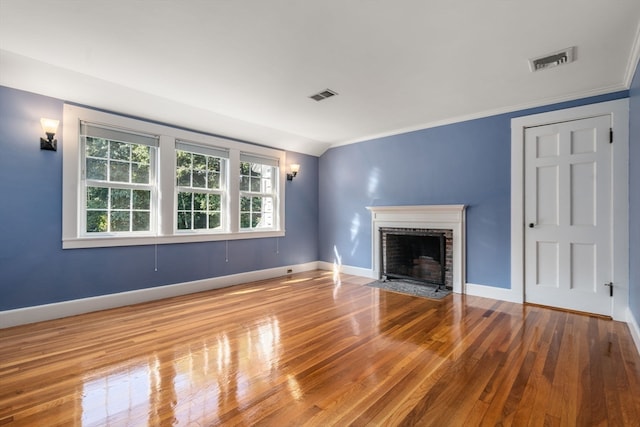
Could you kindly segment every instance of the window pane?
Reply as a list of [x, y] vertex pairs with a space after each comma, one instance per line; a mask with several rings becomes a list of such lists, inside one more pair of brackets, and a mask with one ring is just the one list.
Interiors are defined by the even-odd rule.
[[255, 212], [260, 212], [262, 209], [262, 198], [258, 197], [255, 197], [251, 198], [251, 210]]
[[192, 208], [192, 197], [193, 193], [183, 192], [179, 192], [178, 195], [178, 210], [191, 210]]
[[240, 190], [243, 191], [249, 191], [250, 185], [250, 178], [245, 176], [242, 176], [240, 182]]
[[240, 216], [240, 226], [243, 230], [244, 229], [250, 228], [250, 213], [242, 213]]
[[260, 192], [261, 188], [261, 179], [259, 178], [251, 178], [251, 187], [250, 191], [255, 192]]
[[193, 227], [195, 229], [206, 229], [207, 227], [207, 214], [204, 212], [194, 212]]
[[86, 218], [86, 232], [107, 232], [107, 211], [87, 211]]
[[241, 175], [249, 175], [250, 173], [251, 164], [247, 162], [241, 162], [240, 167], [240, 171]]
[[107, 158], [108, 156], [108, 143], [106, 140], [98, 138], [86, 137], [86, 156], [94, 157]]
[[149, 165], [132, 163], [131, 168], [132, 166], [132, 182], [137, 183], [148, 184], [150, 180]]
[[207, 169], [207, 165], [206, 156], [199, 154], [193, 154], [193, 169], [196, 170], [205, 170]]
[[87, 158], [86, 161], [86, 173], [87, 179], [98, 180], [107, 180], [107, 161]]
[[177, 167], [180, 167], [190, 169], [191, 167], [191, 154], [187, 152], [179, 150], [176, 150], [176, 163]]
[[133, 190], [133, 201], [132, 205], [133, 209], [144, 210], [149, 210], [151, 206], [151, 191], [145, 190]]
[[251, 164], [251, 176], [254, 177], [260, 177], [261, 175], [262, 169], [262, 165], [256, 164]]
[[274, 226], [273, 221], [273, 215], [270, 213], [264, 213], [262, 217], [262, 226], [266, 228], [270, 228]]
[[252, 213], [251, 217], [252, 221], [251, 225], [253, 229], [254, 228], [258, 227], [260, 225], [261, 215], [260, 213]]
[[115, 182], [130, 182], [129, 177], [130, 167], [130, 163], [112, 161], [110, 164], [110, 181]]
[[251, 198], [247, 197], [241, 197], [240, 204], [240, 210], [243, 212], [250, 211], [250, 208]]
[[127, 212], [119, 211], [111, 212], [111, 231], [130, 231], [130, 212], [126, 211]]
[[133, 218], [132, 231], [150, 231], [150, 212], [133, 212]]
[[198, 193], [194, 193], [194, 198], [193, 209], [196, 210], [205, 211], [207, 208], [207, 196], [206, 194]]
[[189, 212], [178, 212], [177, 221], [177, 228], [182, 230], [185, 229], [191, 229], [191, 213]]
[[111, 209], [130, 209], [131, 203], [130, 205], [131, 199], [131, 190], [125, 189], [111, 189]]
[[221, 225], [221, 220], [220, 213], [214, 213], [209, 215], [209, 227], [210, 229], [215, 228], [219, 228]]
[[220, 172], [221, 168], [221, 159], [216, 157], [208, 157], [208, 171], [211, 172]]
[[87, 187], [87, 194], [86, 207], [89, 209], [107, 209], [108, 205], [108, 200], [109, 192], [108, 188], [94, 187]]
[[207, 176], [207, 188], [212, 189], [219, 189], [220, 187], [220, 174], [215, 172], [209, 172]]
[[130, 161], [130, 144], [122, 142], [112, 141], [110, 143], [111, 152], [110, 150], [110, 158], [117, 160], [123, 160]]
[[151, 147], [143, 145], [136, 144], [132, 146], [132, 152], [131, 161], [139, 163], [149, 165], [150, 163], [150, 153]]
[[178, 168], [176, 172], [177, 178], [177, 185], [180, 186], [187, 186], [187, 187], [191, 186], [191, 170], [187, 168]]
[[206, 171], [204, 170], [194, 170], [193, 173], [193, 180], [192, 187], [197, 188], [206, 188]]
[[208, 210], [211, 211], [219, 211], [221, 206], [221, 196], [219, 195], [209, 195], [209, 201]]

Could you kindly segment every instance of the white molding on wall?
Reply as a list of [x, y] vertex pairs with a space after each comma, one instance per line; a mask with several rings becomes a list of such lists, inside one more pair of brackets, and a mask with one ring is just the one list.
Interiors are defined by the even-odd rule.
[[611, 116], [614, 136], [612, 169], [613, 173], [612, 189], [613, 195], [612, 218], [613, 223], [612, 268], [613, 275], [612, 279], [615, 288], [611, 316], [616, 320], [625, 321], [629, 290], [628, 281], [629, 264], [628, 202], [629, 99], [616, 100], [515, 118], [511, 119], [511, 288], [514, 300], [524, 301], [524, 229], [525, 225], [524, 210], [524, 131], [529, 127], [606, 115]]
[[55, 319], [86, 313], [130, 305], [172, 297], [221, 288], [262, 280], [285, 276], [290, 268], [295, 273], [318, 269], [318, 261], [290, 266], [285, 266], [194, 281], [99, 296], [4, 311], [0, 311], [0, 328], [5, 328], [25, 324]]
[[[625, 80], [619, 83], [593, 89], [575, 92], [567, 95], [549, 97], [530, 102], [509, 105], [499, 108], [481, 111], [476, 113], [452, 117], [446, 119], [423, 123], [390, 131], [367, 135], [352, 139], [333, 143], [329, 148], [333, 148], [402, 134], [417, 131], [449, 125], [467, 121], [476, 120], [506, 114], [517, 113], [526, 110], [579, 100], [586, 98], [611, 94], [620, 91], [628, 90], [630, 86], [629, 78], [625, 76]], [[627, 75], [630, 73], [631, 67], [628, 67]]]
[[334, 271], [337, 267], [338, 272], [341, 273], [367, 278], [376, 279], [374, 271], [370, 269], [360, 267], [356, 267], [343, 265], [333, 264], [329, 262], [319, 261], [318, 264], [318, 268], [322, 270]]
[[463, 293], [463, 283], [465, 279], [465, 256], [466, 248], [465, 233], [466, 229], [465, 220], [465, 205], [421, 205], [419, 206], [379, 206], [367, 207], [371, 212], [372, 257], [371, 262], [374, 278], [380, 278], [379, 264], [380, 256], [380, 234], [379, 229], [383, 227], [436, 229], [450, 229], [453, 233], [453, 262], [452, 281], [453, 293]]
[[465, 288], [465, 293], [472, 296], [476, 296], [498, 300], [522, 304], [522, 300], [516, 296], [511, 289], [495, 287], [493, 286], [469, 283], [466, 283]]
[[627, 67], [624, 78], [624, 84], [628, 90], [631, 86], [636, 69], [638, 67], [640, 59], [640, 22], [636, 30], [636, 34], [634, 38], [634, 42], [632, 46], [630, 57], [629, 56]]
[[637, 320], [629, 308], [627, 308], [626, 313], [626, 321], [628, 325], [637, 350], [640, 355], [640, 326]]
[[[289, 269], [294, 273], [316, 270], [334, 271], [337, 267], [337, 272], [377, 280], [376, 273], [371, 269], [341, 265], [335, 265], [329, 262], [318, 261], [290, 266], [286, 266], [195, 281], [87, 298], [4, 311], [0, 311], [0, 329], [15, 326], [55, 319], [162, 299], [204, 291], [223, 288], [241, 284], [284, 276]], [[464, 287], [465, 293], [469, 295], [517, 303], [521, 303], [511, 290], [485, 285], [466, 283]], [[634, 342], [640, 354], [640, 327], [631, 310], [627, 307], [625, 315]]]

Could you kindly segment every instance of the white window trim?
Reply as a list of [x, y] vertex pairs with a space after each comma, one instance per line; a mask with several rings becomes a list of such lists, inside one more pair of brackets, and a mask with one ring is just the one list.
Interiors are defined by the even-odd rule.
[[[157, 154], [158, 146], [149, 144], [149, 147], [153, 149], [153, 154], [150, 158], [150, 176], [151, 184], [122, 183], [115, 181], [110, 181], [104, 182], [92, 180], [86, 176], [86, 171], [82, 172], [82, 166], [80, 167], [79, 200], [79, 206], [86, 206], [86, 190], [88, 186], [101, 187], [134, 189], [138, 188], [151, 190], [151, 197], [150, 202], [152, 206], [157, 205], [157, 189], [155, 183], [158, 169], [157, 164]], [[86, 218], [79, 217], [78, 231], [80, 236], [93, 238], [99, 236], [112, 238], [120, 236], [124, 237], [137, 236], [155, 236], [158, 221], [157, 216], [157, 211], [151, 209], [150, 216], [150, 229], [146, 231], [136, 231], [134, 235], [129, 232], [118, 232], [90, 233], [86, 232]], [[79, 160], [83, 165], [86, 160], [86, 146], [84, 147], [79, 147]], [[82, 123], [79, 129], [82, 134]]]
[[[229, 202], [228, 183], [231, 178], [229, 164], [229, 152], [226, 150], [224, 157], [219, 157], [222, 161], [221, 165], [221, 181], [223, 188], [214, 189], [181, 186], [174, 184], [174, 212], [178, 211], [178, 193], [181, 191], [217, 195], [221, 195], [221, 227], [217, 229], [178, 229], [177, 225], [177, 221], [173, 221], [173, 233], [182, 235], [195, 234], [212, 234], [229, 233], [229, 218], [222, 214], [228, 213]], [[199, 145], [190, 142], [177, 140], [175, 144], [175, 149], [197, 154]], [[210, 147], [217, 151], [221, 149], [218, 147]], [[212, 154], [204, 154], [208, 156], [218, 157]], [[173, 164], [174, 172], [177, 166]], [[189, 151], [189, 149], [194, 150], [195, 147], [195, 151]]]
[[[240, 199], [243, 197], [271, 197], [277, 205], [280, 186], [278, 182], [274, 182], [273, 184], [275, 188], [273, 192], [254, 192], [250, 190], [239, 190]], [[269, 159], [251, 158], [256, 156], [243, 157], [244, 152], [240, 154], [240, 162], [248, 162], [252, 164], [258, 164], [265, 165], [270, 167], [274, 166]], [[256, 232], [256, 230], [270, 230], [277, 228], [278, 220], [278, 212], [277, 209], [274, 213], [274, 219], [275, 227], [255, 228], [240, 228], [240, 232]], [[238, 205], [239, 213], [239, 217], [241, 216], [240, 207], [240, 202]]]
[[[281, 150], [244, 143], [131, 118], [72, 105], [65, 104], [64, 109], [62, 155], [63, 153], [63, 178], [62, 205], [63, 209], [62, 242], [63, 249], [183, 243], [276, 237], [285, 236], [285, 211], [286, 153]], [[159, 136], [157, 171], [158, 177], [158, 215], [157, 234], [149, 236], [83, 236], [79, 215], [82, 198], [81, 190], [80, 141], [80, 121], [84, 121], [117, 127]], [[175, 206], [175, 140], [189, 141], [207, 146], [229, 149], [228, 224], [228, 232], [186, 234], [175, 232], [176, 211]], [[240, 152], [254, 153], [259, 156], [278, 158], [279, 165], [276, 230], [239, 230], [239, 171]]]

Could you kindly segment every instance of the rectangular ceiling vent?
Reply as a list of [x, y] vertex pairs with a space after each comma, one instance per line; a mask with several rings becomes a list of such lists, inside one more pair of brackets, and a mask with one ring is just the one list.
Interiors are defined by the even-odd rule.
[[532, 72], [550, 68], [570, 63], [574, 61], [575, 55], [575, 47], [571, 47], [566, 49], [552, 53], [547, 55], [529, 60], [530, 68]]
[[338, 95], [338, 93], [329, 89], [325, 89], [325, 90], [313, 95], [309, 96], [309, 98], [313, 99], [316, 101], [320, 101], [333, 96]]

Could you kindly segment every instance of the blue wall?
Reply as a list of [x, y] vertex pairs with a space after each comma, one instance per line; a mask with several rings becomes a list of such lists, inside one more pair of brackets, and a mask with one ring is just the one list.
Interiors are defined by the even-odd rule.
[[636, 320], [640, 322], [640, 202], [640, 63], [636, 68], [635, 74], [630, 91], [630, 141], [629, 169], [630, 207], [629, 211], [630, 265], [629, 279], [630, 283], [630, 297], [629, 306]]
[[510, 289], [510, 149], [511, 139], [510, 120], [515, 117], [627, 97], [629, 92], [624, 91], [607, 95], [452, 124], [330, 149], [320, 159], [319, 175], [320, 201], [320, 257], [321, 261], [334, 262], [338, 256], [343, 265], [371, 269], [371, 218], [366, 206], [387, 205], [467, 204], [467, 282]]
[[62, 152], [41, 151], [38, 146], [40, 117], [62, 118], [63, 101], [0, 86], [0, 191], [3, 201], [0, 205], [0, 310], [4, 310], [126, 291], [319, 260], [333, 262], [338, 254], [343, 265], [371, 269], [371, 245], [370, 214], [365, 207], [374, 205], [467, 204], [467, 282], [510, 288], [510, 118], [631, 96], [630, 180], [631, 306], [636, 318], [640, 318], [640, 212], [640, 164], [640, 158], [640, 78], [637, 70], [631, 90], [565, 103], [427, 129], [330, 149], [320, 158], [297, 153], [287, 153], [288, 161], [302, 164], [301, 171], [294, 181], [287, 183], [286, 204], [286, 237], [278, 239], [258, 239], [230, 241], [228, 245], [229, 262], [225, 262], [226, 242], [162, 245], [157, 246], [158, 272], [154, 271], [156, 246], [61, 250], [61, 221]]
[[[287, 153], [288, 162], [301, 163], [301, 172], [295, 180], [286, 184], [286, 237], [228, 241], [228, 263], [225, 242], [161, 245], [157, 246], [158, 271], [155, 272], [156, 246], [61, 250], [62, 151], [40, 151], [38, 142], [42, 132], [39, 122], [41, 117], [62, 119], [63, 101], [0, 86], [0, 237], [0, 238], [0, 310], [5, 310], [113, 293], [314, 261], [318, 260], [318, 158], [298, 153]], [[59, 148], [64, 143], [58, 135]]]

